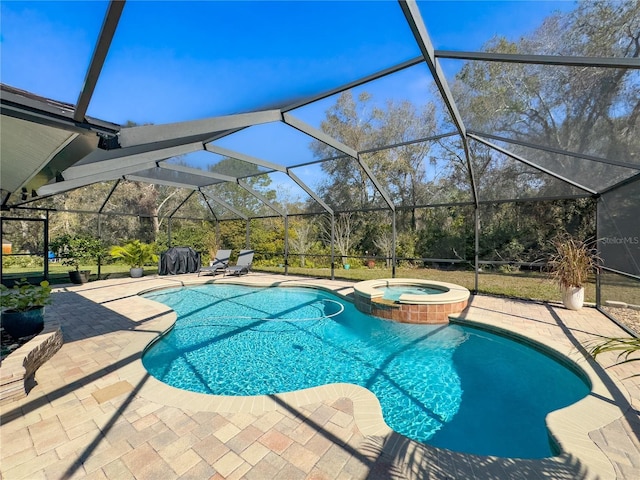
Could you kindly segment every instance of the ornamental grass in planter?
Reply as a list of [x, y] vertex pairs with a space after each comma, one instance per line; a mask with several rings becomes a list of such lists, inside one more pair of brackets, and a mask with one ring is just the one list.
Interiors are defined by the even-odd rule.
[[548, 262], [548, 266], [551, 278], [557, 282], [563, 295], [563, 303], [566, 308], [573, 310], [579, 310], [584, 304], [584, 285], [592, 273], [597, 269], [599, 260], [595, 248], [588, 243], [566, 234], [557, 236], [552, 242], [555, 250]]

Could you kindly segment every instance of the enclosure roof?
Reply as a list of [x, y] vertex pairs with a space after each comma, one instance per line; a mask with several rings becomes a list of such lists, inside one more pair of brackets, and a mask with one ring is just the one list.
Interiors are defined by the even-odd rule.
[[[639, 177], [640, 159], [633, 143], [621, 149], [622, 139], [610, 139], [611, 144], [572, 149], [557, 143], [545, 143], [536, 130], [507, 130], [505, 113], [488, 103], [483, 112], [471, 103], [473, 92], [465, 89], [460, 72], [465, 68], [505, 68], [504, 82], [510, 81], [511, 68], [533, 68], [541, 99], [551, 90], [544, 82], [562, 69], [593, 72], [592, 84], [584, 86], [587, 96], [605, 87], [606, 71], [629, 77], [630, 93], [640, 85], [638, 51], [606, 56], [572, 55], [541, 51], [500, 51], [484, 48], [500, 35], [517, 40], [516, 24], [533, 29], [558, 7], [566, 11], [576, 6], [538, 2], [503, 2], [487, 28], [481, 9], [490, 10], [496, 6], [453, 2], [400, 2], [75, 2], [72, 9], [63, 2], [3, 2], [1, 117], [1, 188], [3, 208], [24, 206], [40, 199], [89, 185], [125, 179], [183, 188], [212, 196], [207, 188], [230, 183], [245, 188], [250, 175], [280, 175], [329, 214], [336, 208], [318, 193], [316, 161], [354, 161], [363, 172], [383, 207], [393, 210], [399, 204], [396, 196], [374, 170], [376, 152], [421, 142], [434, 143], [453, 138], [459, 156], [467, 162], [470, 203], [498, 199], [479, 182], [473, 159], [476, 149], [487, 148], [498, 162], [516, 162], [530, 174], [552, 179], [566, 186], [559, 195], [597, 195]], [[373, 92], [381, 100], [412, 102], [419, 110], [427, 100], [437, 106], [435, 130], [425, 137], [380, 140], [374, 145], [357, 145], [328, 134], [321, 120], [340, 92]], [[229, 157], [254, 170], [222, 171], [215, 166]], [[571, 115], [558, 109], [548, 111], [549, 119], [559, 122]], [[613, 105], [624, 114], [632, 101], [621, 96]], [[575, 122], [597, 123], [597, 118], [579, 118]], [[262, 203], [270, 204], [257, 190], [252, 192]], [[329, 152], [328, 157], [319, 157], [317, 151]], [[501, 196], [517, 199], [517, 192]], [[502, 115], [500, 122], [486, 117]], [[282, 214], [279, 205], [268, 207]]]

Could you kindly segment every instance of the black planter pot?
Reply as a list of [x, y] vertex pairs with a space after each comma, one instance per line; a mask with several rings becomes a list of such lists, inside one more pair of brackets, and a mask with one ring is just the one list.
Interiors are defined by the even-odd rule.
[[15, 339], [30, 336], [38, 333], [43, 329], [44, 323], [44, 307], [34, 307], [30, 310], [24, 311], [14, 311], [8, 310], [1, 313], [2, 325], [5, 331]]
[[73, 270], [75, 271], [69, 271], [69, 277], [71, 282], [75, 284], [81, 284], [85, 283], [89, 281], [90, 274], [90, 270], [77, 271]]

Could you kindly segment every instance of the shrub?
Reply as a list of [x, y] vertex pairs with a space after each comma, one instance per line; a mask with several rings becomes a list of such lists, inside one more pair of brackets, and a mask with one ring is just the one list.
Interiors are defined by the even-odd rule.
[[158, 258], [155, 252], [155, 245], [143, 243], [138, 240], [134, 240], [122, 246], [113, 246], [110, 250], [111, 256], [117, 259], [121, 259], [132, 268], [141, 268], [146, 264], [158, 262]]
[[48, 281], [43, 281], [38, 285], [29, 284], [26, 278], [22, 278], [14, 284], [13, 288], [9, 288], [4, 285], [0, 285], [0, 306], [9, 310], [20, 312], [24, 312], [36, 307], [43, 307], [51, 301], [50, 297], [51, 289]]

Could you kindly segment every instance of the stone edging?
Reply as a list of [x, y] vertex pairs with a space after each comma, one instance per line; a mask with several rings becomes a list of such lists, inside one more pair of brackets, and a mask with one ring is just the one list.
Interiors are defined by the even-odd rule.
[[39, 334], [3, 359], [0, 369], [0, 406], [27, 396], [27, 381], [36, 371], [40, 367], [56, 353], [63, 346], [63, 336], [59, 322], [48, 320], [45, 312], [44, 328]]

